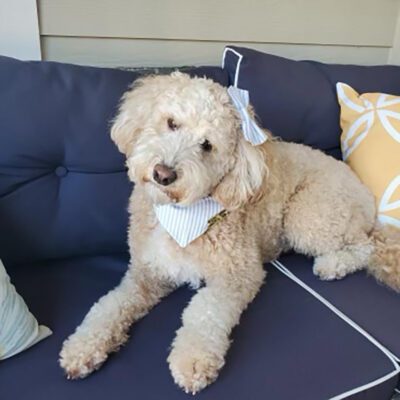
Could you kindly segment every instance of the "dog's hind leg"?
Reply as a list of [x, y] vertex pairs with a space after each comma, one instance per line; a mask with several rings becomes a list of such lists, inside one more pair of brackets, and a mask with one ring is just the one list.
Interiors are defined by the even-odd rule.
[[330, 252], [316, 257], [314, 261], [313, 273], [323, 280], [329, 280], [340, 279], [349, 274], [353, 273], [366, 267], [373, 250], [373, 247], [371, 243], [362, 243], [360, 244], [348, 245], [339, 250]]
[[94, 304], [82, 323], [70, 337], [64, 342], [60, 357], [60, 365], [65, 371], [68, 378], [83, 378], [101, 366], [107, 358], [110, 353], [118, 350], [120, 346], [124, 344], [128, 338], [128, 330], [131, 324], [143, 316], [163, 297], [173, 290], [174, 286], [154, 275], [147, 265], [136, 265], [129, 269], [119, 285]]
[[373, 204], [365, 204], [350, 198], [346, 201], [338, 194], [329, 190], [322, 190], [325, 186], [321, 183], [316, 186], [311, 185], [294, 195], [286, 211], [284, 221], [284, 229], [287, 242], [294, 250], [306, 255], [315, 257], [313, 272], [322, 279], [327, 280], [339, 279], [358, 270], [366, 268], [373, 251], [373, 244], [370, 237], [370, 233], [375, 223], [375, 209]]

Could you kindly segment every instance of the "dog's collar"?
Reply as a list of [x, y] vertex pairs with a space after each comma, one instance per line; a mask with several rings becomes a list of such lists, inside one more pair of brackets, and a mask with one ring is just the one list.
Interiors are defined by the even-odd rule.
[[219, 203], [211, 197], [206, 197], [188, 206], [180, 206], [175, 204], [157, 205], [154, 206], [155, 213], [161, 225], [178, 244], [179, 246], [183, 248], [202, 235], [213, 225], [226, 216], [227, 213]]

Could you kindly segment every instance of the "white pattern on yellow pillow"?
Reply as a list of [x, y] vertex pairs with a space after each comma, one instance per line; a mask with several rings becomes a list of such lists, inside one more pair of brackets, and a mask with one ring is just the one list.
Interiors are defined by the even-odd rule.
[[337, 95], [341, 110], [340, 121], [342, 130], [341, 143], [343, 158], [350, 166], [364, 183], [374, 193], [377, 202], [378, 218], [382, 223], [394, 225], [400, 228], [400, 97], [381, 93], [366, 93], [361, 95], [348, 85], [343, 83], [337, 83]]

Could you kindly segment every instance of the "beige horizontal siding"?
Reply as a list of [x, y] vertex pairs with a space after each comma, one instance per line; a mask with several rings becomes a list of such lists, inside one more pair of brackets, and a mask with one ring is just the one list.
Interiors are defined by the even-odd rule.
[[[74, 63], [85, 65], [107, 66], [111, 67], [118, 66], [136, 67], [143, 66], [168, 66], [191, 65], [219, 65], [224, 47], [230, 43], [221, 42], [191, 41], [159, 40], [139, 40], [96, 38], [52, 37], [42, 37], [42, 50], [45, 59], [49, 60]], [[274, 54], [295, 59], [312, 59], [327, 62], [369, 64], [383, 64], [387, 62], [389, 49], [380, 47], [329, 46], [261, 43], [251, 43], [243, 42], [235, 45], [250, 47]]]
[[41, 60], [40, 40], [39, 29], [37, 17], [37, 4], [35, 0], [24, 0], [0, 1], [0, 54], [3, 55], [28, 60]]
[[399, 1], [395, 0], [201, 0], [39, 0], [41, 34], [56, 36], [164, 39], [282, 43], [378, 46], [388, 47], [392, 45]]
[[396, 65], [400, 65], [400, 6], [399, 8], [399, 13], [398, 13], [396, 29], [394, 36], [393, 45], [390, 51], [388, 59], [388, 63]]
[[370, 64], [400, 63], [400, 13], [400, 0], [151, 0], [38, 0], [41, 41], [44, 59], [58, 61], [103, 66], [145, 66], [214, 65], [219, 64], [224, 46], [232, 43], [295, 59], [312, 59], [325, 62]]

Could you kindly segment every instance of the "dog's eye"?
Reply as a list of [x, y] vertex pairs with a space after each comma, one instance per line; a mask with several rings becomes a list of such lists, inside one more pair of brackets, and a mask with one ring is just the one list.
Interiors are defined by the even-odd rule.
[[170, 130], [174, 131], [179, 128], [178, 127], [178, 126], [173, 118], [168, 118], [167, 123]]
[[201, 143], [201, 147], [203, 151], [208, 152], [210, 152], [212, 149], [212, 144], [206, 139], [207, 140], [203, 140], [205, 141]]

